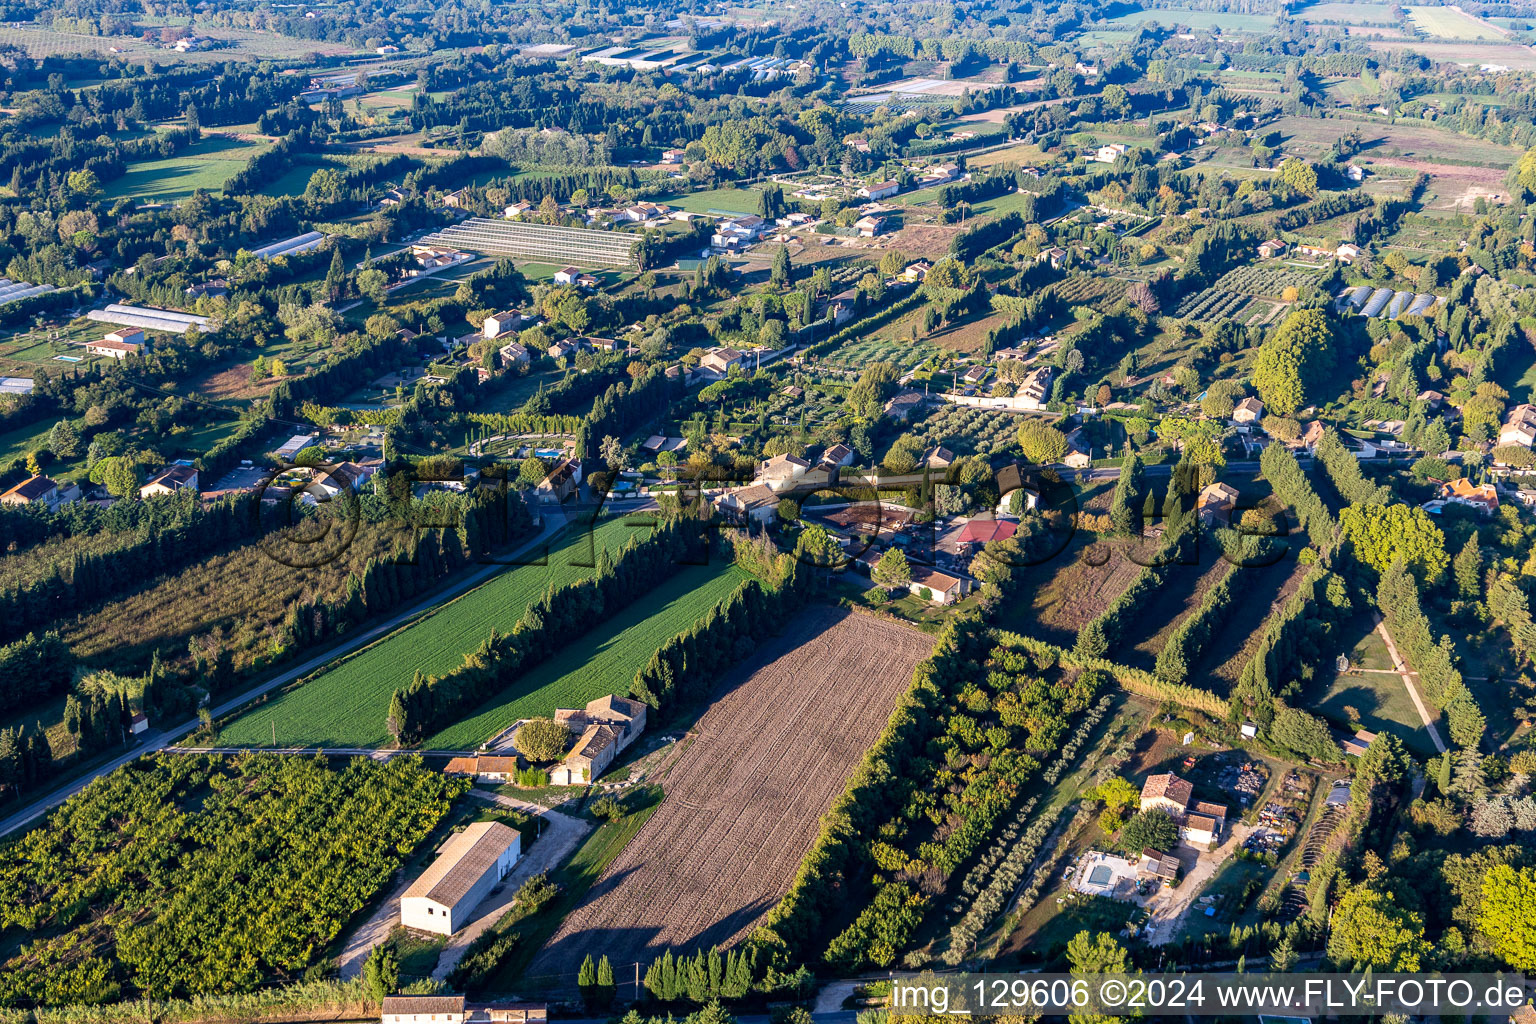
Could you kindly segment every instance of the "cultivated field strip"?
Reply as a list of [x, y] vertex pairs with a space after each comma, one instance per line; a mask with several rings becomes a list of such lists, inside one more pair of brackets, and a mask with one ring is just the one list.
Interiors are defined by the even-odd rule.
[[818, 822], [888, 718], [895, 699], [909, 684], [912, 670], [931, 650], [932, 637], [884, 620], [826, 608], [803, 613], [783, 635], [726, 678], [676, 761], [661, 778], [666, 800], [541, 951], [529, 970], [529, 981], [548, 984], [586, 954], [607, 955], [618, 965], [647, 961], [664, 950], [726, 945], [743, 937], [784, 891], [815, 836]]

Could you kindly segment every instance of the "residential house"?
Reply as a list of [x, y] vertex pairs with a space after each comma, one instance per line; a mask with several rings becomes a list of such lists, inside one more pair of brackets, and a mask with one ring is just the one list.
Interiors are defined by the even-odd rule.
[[985, 379], [989, 372], [988, 367], [984, 365], [977, 365], [969, 368], [962, 376], [962, 381], [967, 385], [974, 386], [979, 384]]
[[1432, 390], [1423, 390], [1416, 396], [1416, 400], [1422, 402], [1426, 403], [1431, 410], [1438, 410], [1444, 401], [1445, 397], [1442, 393]]
[[924, 187], [932, 187], [942, 185], [955, 180], [961, 176], [960, 168], [954, 164], [944, 164], [929, 169], [920, 176], [920, 184]]
[[1335, 250], [1335, 257], [1341, 262], [1348, 264], [1364, 255], [1364, 249], [1352, 242], [1343, 242]]
[[857, 309], [858, 301], [856, 290], [851, 288], [832, 296], [828, 302], [827, 313], [833, 321], [834, 325], [840, 326], [852, 319]]
[[1263, 414], [1263, 403], [1255, 397], [1248, 397], [1235, 404], [1232, 417], [1233, 422], [1240, 424], [1249, 424], [1257, 422]]
[[727, 219], [718, 224], [714, 233], [711, 237], [711, 244], [714, 248], [732, 250], [748, 246], [759, 239], [765, 227], [762, 217], [755, 215]]
[[562, 285], [575, 286], [580, 275], [580, 271], [574, 267], [567, 266], [556, 272], [553, 276], [553, 282], [557, 285]]
[[174, 494], [185, 489], [191, 489], [195, 494], [198, 486], [198, 470], [193, 466], [177, 462], [158, 471], [143, 485], [139, 489], [139, 497], [146, 498], [161, 495]]
[[1496, 488], [1490, 484], [1474, 485], [1466, 476], [1441, 484], [1439, 495], [1445, 502], [1470, 507], [1484, 515], [1491, 515], [1498, 511], [1499, 501]]
[[188, 286], [185, 290], [185, 295], [190, 299], [223, 297], [229, 294], [229, 286], [226, 279], [218, 278]]
[[437, 858], [412, 884], [400, 898], [400, 918], [402, 926], [449, 936], [465, 923], [476, 906], [509, 872], [521, 855], [521, 840], [519, 832], [499, 822], [480, 822], [471, 824], [444, 843]]
[[950, 605], [961, 599], [964, 594], [964, 581], [958, 578], [925, 566], [911, 566], [911, 581], [908, 588], [911, 593], [932, 603], [942, 605]]
[[1536, 441], [1536, 405], [1527, 403], [1515, 406], [1508, 411], [1498, 437], [1498, 445], [1520, 445], [1531, 448]]
[[1020, 494], [1021, 512], [1038, 508], [1040, 497], [1040, 489], [1036, 481], [1037, 471], [1034, 467], [1026, 467], [1015, 461], [999, 468], [995, 475], [995, 482], [1000, 499], [997, 509], [999, 515], [1013, 515], [1013, 495]]
[[776, 515], [780, 500], [775, 491], [765, 484], [754, 484], [749, 486], [726, 491], [715, 502], [717, 508], [730, 517], [740, 521], [764, 524], [771, 521]]
[[1223, 820], [1205, 814], [1190, 813], [1185, 815], [1179, 829], [1179, 838], [1193, 845], [1208, 846], [1218, 841], [1223, 829]]
[[527, 201], [519, 201], [505, 207], [504, 214], [505, 219], [512, 220], [518, 220], [532, 213], [536, 208], [533, 204]]
[[592, 346], [588, 338], [572, 338], [562, 340], [551, 345], [547, 350], [549, 357], [553, 359], [570, 358], [581, 352], [590, 350]]
[[851, 137], [844, 140], [845, 144], [856, 151], [862, 153], [867, 153], [871, 152], [871, 146], [865, 137]]
[[925, 280], [927, 272], [931, 269], [931, 264], [925, 261], [919, 261], [905, 267], [901, 275], [904, 281], [914, 284], [920, 283]]
[[925, 405], [928, 397], [921, 392], [906, 390], [898, 393], [887, 401], [883, 410], [883, 415], [902, 422], [906, 422]]
[[518, 311], [513, 310], [494, 313], [484, 319], [482, 330], [482, 334], [485, 339], [494, 339], [511, 333], [519, 329], [525, 321], [525, 317]]
[[1326, 429], [1321, 420], [1313, 420], [1308, 423], [1296, 444], [1310, 452], [1322, 438]]
[[852, 465], [856, 457], [853, 449], [841, 442], [828, 448], [823, 454], [821, 461], [822, 466], [836, 467], [840, 468]]
[[1214, 482], [1201, 490], [1196, 500], [1196, 512], [1201, 522], [1209, 526], [1228, 523], [1240, 493], [1233, 487], [1223, 482]]
[[728, 347], [714, 347], [707, 350], [700, 360], [700, 368], [722, 378], [728, 376], [732, 369], [744, 368], [745, 360], [745, 355], [738, 350]]
[[1177, 819], [1183, 818], [1193, 796], [1193, 784], [1177, 775], [1170, 773], [1149, 776], [1144, 784], [1140, 799], [1139, 811], [1160, 810]]
[[1258, 247], [1258, 254], [1261, 258], [1268, 259], [1277, 257], [1283, 254], [1287, 248], [1287, 244], [1283, 240], [1275, 239], [1271, 239], [1262, 243]]
[[599, 286], [600, 282], [596, 276], [588, 273], [584, 273], [577, 276], [575, 283], [578, 288], [588, 291], [594, 291]]
[[893, 180], [887, 180], [858, 189], [858, 196], [872, 200], [879, 200], [897, 195], [900, 190], [900, 182]]
[[1069, 254], [1065, 249], [1058, 247], [1051, 247], [1038, 252], [1036, 262], [1048, 262], [1053, 269], [1059, 269]]
[[762, 484], [777, 493], [792, 489], [810, 468], [810, 463], [802, 457], [786, 454], [780, 454], [770, 458], [760, 464], [754, 484]]
[[563, 502], [576, 491], [582, 481], [582, 463], [576, 459], [563, 459], [547, 477], [536, 486], [535, 490], [541, 499]]
[[856, 221], [854, 226], [858, 230], [861, 237], [871, 238], [879, 235], [884, 230], [885, 218], [877, 216], [865, 216]]
[[626, 207], [622, 212], [621, 219], [636, 223], [644, 223], [657, 220], [664, 220], [668, 218], [669, 208], [664, 205], [653, 202], [645, 201]]
[[384, 467], [383, 459], [366, 459], [358, 462], [346, 461], [317, 473], [305, 488], [305, 492], [319, 499], [329, 500], [344, 492], [356, 494]]
[[446, 207], [453, 208], [462, 208], [468, 200], [464, 189], [460, 189], [444, 194], [441, 198], [441, 204]]
[[50, 478], [43, 476], [32, 476], [0, 494], [0, 503], [14, 505], [42, 504], [50, 509], [56, 508], [61, 502], [59, 484]]
[[947, 447], [940, 445], [928, 449], [923, 453], [919, 461], [919, 465], [932, 469], [944, 469], [952, 465], [956, 458], [955, 453]]
[[789, 385], [782, 389], [780, 394], [793, 399], [799, 399], [803, 397], [804, 393], [803, 389], [794, 385]]
[[120, 360], [124, 359], [131, 355], [138, 355], [143, 346], [143, 337], [142, 332], [113, 332], [117, 333], [137, 333], [140, 341], [132, 343], [120, 341], [111, 334], [100, 340], [86, 343], [85, 348], [87, 354], [105, 356]]
[[518, 342], [510, 342], [498, 350], [503, 367], [509, 367], [515, 364], [525, 364], [531, 362], [531, 354], [527, 348]]
[[680, 149], [668, 149], [663, 151], [661, 158], [661, 163], [666, 164], [681, 164], [684, 158], [684, 151]]
[[1100, 70], [1098, 66], [1094, 64], [1088, 64], [1078, 61], [1074, 66], [1076, 72], [1086, 78], [1095, 78], [1100, 74]]
[[1014, 408], [1028, 410], [1039, 410], [1044, 408], [1049, 401], [1054, 380], [1055, 368], [1047, 364], [1043, 364], [1030, 371], [1017, 388], [1014, 398]]
[[1099, 147], [1095, 154], [1093, 159], [1097, 162], [1111, 164], [1120, 156], [1125, 154], [1128, 148], [1125, 144], [1111, 143]]

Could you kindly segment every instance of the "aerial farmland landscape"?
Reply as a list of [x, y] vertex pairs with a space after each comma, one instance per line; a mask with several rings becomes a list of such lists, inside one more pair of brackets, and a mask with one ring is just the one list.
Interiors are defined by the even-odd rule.
[[77, 1], [7, 7], [0, 34], [0, 1024], [896, 1024], [900, 1017], [1319, 1024], [1362, 1015], [1400, 1024], [1536, 1020], [1536, 507], [1536, 3], [1252, 0], [715, 3]]

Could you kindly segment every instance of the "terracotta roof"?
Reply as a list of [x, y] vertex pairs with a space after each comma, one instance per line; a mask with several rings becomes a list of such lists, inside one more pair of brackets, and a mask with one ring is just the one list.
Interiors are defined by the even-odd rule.
[[402, 897], [425, 897], [445, 906], [452, 906], [462, 899], [513, 843], [520, 840], [514, 830], [499, 822], [480, 822], [472, 824], [449, 839], [437, 858], [405, 892]]
[[590, 714], [603, 714], [613, 716], [623, 716], [631, 719], [639, 717], [645, 711], [645, 705], [637, 701], [611, 694], [591, 701], [586, 706], [586, 711]]
[[960, 586], [961, 580], [949, 575], [927, 567], [912, 567], [911, 578], [913, 584], [946, 593]]
[[444, 768], [444, 773], [452, 775], [475, 775], [478, 771], [478, 757], [454, 757], [449, 760]]
[[1009, 520], [986, 519], [972, 519], [963, 529], [959, 538], [959, 543], [984, 543], [1012, 538], [1016, 532], [1017, 524]]
[[1196, 814], [1191, 814], [1184, 819], [1184, 828], [1196, 831], [1205, 831], [1214, 833], [1217, 829], [1217, 820], [1207, 816]]
[[1191, 809], [1199, 814], [1206, 815], [1218, 820], [1224, 820], [1228, 809], [1224, 805], [1203, 801], [1193, 803]]
[[382, 1014], [428, 1014], [437, 1013], [460, 1014], [464, 1012], [466, 997], [461, 994], [456, 995], [393, 995], [383, 997]]
[[573, 749], [566, 757], [566, 762], [585, 761], [589, 763], [598, 755], [617, 740], [618, 736], [614, 729], [606, 725], [590, 725], [584, 732]]
[[1187, 807], [1194, 791], [1191, 782], [1171, 773], [1150, 776], [1145, 782], [1141, 796], [1142, 800], [1155, 799], [1167, 799]]

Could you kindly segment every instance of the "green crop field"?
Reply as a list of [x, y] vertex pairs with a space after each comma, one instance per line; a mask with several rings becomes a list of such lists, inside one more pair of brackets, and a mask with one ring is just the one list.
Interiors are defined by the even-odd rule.
[[470, 750], [521, 718], [550, 715], [556, 707], [577, 707], [609, 693], [627, 694], [633, 677], [663, 642], [692, 625], [747, 577], [744, 572], [726, 563], [685, 567], [666, 582], [587, 634], [577, 637], [567, 650], [532, 668], [516, 685], [463, 720], [424, 741], [423, 749]]
[[1446, 7], [1414, 6], [1405, 8], [1414, 25], [1431, 36], [1453, 40], [1475, 40], [1479, 39], [1497, 41], [1507, 38], [1507, 33], [1463, 12]]
[[525, 565], [510, 570], [339, 663], [312, 680], [254, 708], [221, 730], [221, 744], [264, 747], [272, 742], [274, 726], [278, 745], [305, 745], [379, 747], [391, 741], [384, 724], [388, 703], [395, 688], [408, 684], [416, 670], [438, 676], [453, 669], [496, 628], [508, 633], [530, 603], [548, 587], [588, 577], [597, 550], [616, 552], [633, 534], [645, 532], [615, 519], [602, 525], [592, 534], [574, 527], [548, 556], [549, 565]]
[[171, 201], [187, 197], [199, 188], [215, 193], [262, 148], [261, 144], [220, 137], [208, 137], [169, 159], [129, 163], [127, 173], [106, 183], [106, 195], [109, 199], [128, 198], [156, 201]]
[[1128, 27], [1148, 22], [1170, 27], [1182, 25], [1197, 30], [1207, 30], [1219, 26], [1223, 31], [1240, 32], [1264, 32], [1274, 27], [1275, 19], [1274, 15], [1251, 14], [1171, 8], [1135, 10], [1108, 21], [1111, 26]]

